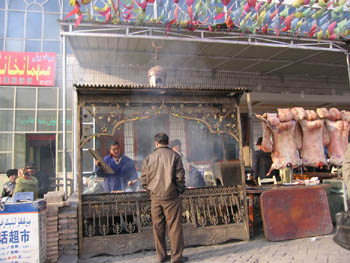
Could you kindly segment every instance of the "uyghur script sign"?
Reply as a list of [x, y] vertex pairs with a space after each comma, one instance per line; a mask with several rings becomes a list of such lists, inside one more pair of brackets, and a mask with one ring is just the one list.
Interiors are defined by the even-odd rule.
[[38, 52], [0, 52], [0, 85], [12, 85], [35, 86], [55, 86], [56, 53]]

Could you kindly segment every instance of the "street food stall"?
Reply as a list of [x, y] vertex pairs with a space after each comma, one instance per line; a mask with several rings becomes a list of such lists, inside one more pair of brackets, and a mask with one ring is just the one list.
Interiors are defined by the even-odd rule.
[[[260, 201], [265, 234], [268, 239], [273, 241], [293, 238], [297, 238], [331, 233], [332, 229], [331, 218], [335, 221], [335, 213], [348, 210], [344, 184], [341, 179], [339, 171], [345, 156], [345, 151], [348, 144], [349, 124], [349, 111], [340, 111], [335, 108], [318, 108], [314, 111], [300, 107], [293, 108], [278, 108], [276, 113], [267, 113], [255, 116], [261, 120], [263, 133], [262, 150], [271, 154], [272, 164], [269, 173], [273, 170], [279, 171], [280, 180], [273, 179], [274, 185], [268, 186], [250, 187], [247, 191], [250, 202], [250, 216], [251, 226], [254, 225], [254, 197], [258, 197]], [[337, 173], [326, 172], [331, 166], [337, 167]], [[324, 185], [317, 186], [322, 180]], [[249, 228], [253, 233], [254, 227]], [[272, 229], [279, 230], [273, 233]], [[319, 215], [318, 211], [323, 211]]]
[[139, 189], [127, 189], [122, 192], [89, 191], [86, 180], [95, 176], [85, 171], [94, 169], [94, 161], [88, 149], [92, 149], [101, 155], [107, 154], [108, 143], [118, 139], [126, 155], [133, 159], [138, 169], [143, 160], [153, 149], [153, 136], [159, 132], [166, 132], [171, 139], [181, 138], [184, 148], [184, 158], [191, 159], [191, 163], [200, 171], [206, 182], [205, 187], [187, 189], [182, 196], [183, 208], [183, 222], [185, 241], [185, 246], [215, 244], [234, 239], [249, 240], [248, 214], [247, 209], [244, 168], [242, 157], [242, 136], [239, 103], [241, 97], [247, 90], [240, 88], [221, 88], [210, 89], [206, 88], [133, 85], [98, 85], [76, 84], [77, 99], [78, 131], [80, 136], [78, 156], [79, 225], [79, 249], [81, 257], [89, 257], [100, 254], [120, 255], [154, 247], [153, 241], [150, 199], [148, 193]]
[[[330, 97], [336, 94], [338, 83], [348, 72], [342, 63], [328, 63], [333, 61], [349, 59], [349, 54], [341, 41], [334, 41], [337, 34], [332, 34], [332, 41], [324, 41], [324, 30], [319, 32], [316, 39], [311, 39], [315, 32], [307, 29], [311, 25], [303, 17], [293, 18], [293, 14], [301, 8], [311, 15], [308, 5], [297, 8], [276, 3], [261, 3], [255, 8], [247, 4], [244, 11], [241, 5], [231, 1], [216, 1], [213, 6], [206, 1], [169, 1], [165, 4], [160, 1], [144, 1], [143, 5], [136, 4], [130, 7], [123, 4], [116, 6], [111, 2], [102, 9], [93, 3], [81, 8], [79, 1], [74, 1], [74, 9], [66, 18], [77, 14], [77, 20], [61, 22], [62, 36], [67, 39], [80, 65], [88, 69], [77, 72], [75, 82], [88, 80], [109, 85], [75, 85], [78, 95], [79, 160], [80, 234], [80, 256], [90, 256], [103, 253], [116, 254], [128, 253], [153, 247], [148, 195], [144, 192], [104, 193], [90, 192], [85, 187], [89, 171], [94, 170], [94, 163], [89, 153], [91, 148], [102, 156], [108, 153], [106, 148], [111, 138], [124, 142], [122, 146], [126, 154], [134, 160], [137, 166], [152, 149], [152, 136], [161, 128], [170, 134], [170, 139], [180, 137], [186, 152], [203, 175], [209, 187], [190, 189], [183, 195], [185, 238], [186, 245], [213, 244], [234, 238], [247, 240], [249, 232], [245, 182], [242, 161], [242, 133], [240, 129], [239, 99], [243, 91], [227, 87], [249, 87], [262, 94], [261, 99], [255, 98], [254, 106], [264, 110], [263, 104], [269, 108], [279, 105], [289, 106], [291, 102], [301, 105], [317, 105], [333, 103]], [[160, 62], [175, 70], [170, 81], [174, 87], [129, 86], [124, 84], [117, 86], [109, 83], [145, 83], [144, 74], [153, 59], [153, 40], [163, 40]], [[261, 29], [256, 28], [254, 20], [259, 17], [251, 14], [258, 11], [262, 5], [273, 13], [284, 12], [261, 24]], [[285, 16], [287, 11], [288, 17], [305, 24], [296, 31], [280, 22], [280, 18]], [[250, 147], [253, 148], [254, 128], [250, 122], [249, 131]], [[250, 121], [252, 104], [251, 98], [247, 97]], [[339, 105], [344, 96], [338, 96], [335, 103]], [[124, 68], [111, 68], [117, 64], [129, 66]], [[341, 54], [335, 59], [330, 59], [332, 53]], [[283, 149], [296, 150], [286, 144]], [[101, 16], [105, 17], [105, 24], [101, 24]], [[323, 24], [330, 23], [328, 19], [323, 19]], [[194, 87], [181, 87], [190, 83]], [[316, 94], [323, 95], [324, 102]], [[196, 9], [195, 16], [192, 7]]]

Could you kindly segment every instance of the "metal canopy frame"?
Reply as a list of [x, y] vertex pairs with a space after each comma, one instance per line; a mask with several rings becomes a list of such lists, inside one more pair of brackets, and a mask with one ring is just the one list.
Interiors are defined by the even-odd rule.
[[98, 37], [125, 38], [133, 38], [153, 40], [172, 40], [196, 42], [215, 43], [220, 43], [255, 46], [278, 47], [283, 47], [291, 49], [302, 49], [320, 51], [324, 51], [341, 52], [347, 55], [346, 43], [342, 41], [319, 40], [310, 38], [300, 38], [284, 36], [249, 34], [243, 34], [239, 32], [235, 32], [219, 31], [211, 32], [207, 30], [201, 30], [176, 32], [172, 30], [167, 32], [164, 26], [157, 27], [155, 26], [141, 26], [129, 24], [121, 24], [116, 25], [96, 23], [81, 23], [79, 27], [75, 27], [75, 22], [69, 21], [60, 21], [62, 36], [75, 36]]

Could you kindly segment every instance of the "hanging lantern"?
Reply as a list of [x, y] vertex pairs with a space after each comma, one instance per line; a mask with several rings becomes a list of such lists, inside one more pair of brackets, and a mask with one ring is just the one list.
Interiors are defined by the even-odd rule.
[[155, 86], [164, 86], [166, 80], [167, 74], [164, 68], [158, 65], [153, 67], [148, 71], [148, 77], [150, 86], [154, 87]]

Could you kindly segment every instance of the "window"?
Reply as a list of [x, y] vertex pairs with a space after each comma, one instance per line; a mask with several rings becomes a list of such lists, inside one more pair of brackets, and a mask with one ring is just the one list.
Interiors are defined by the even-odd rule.
[[16, 101], [16, 107], [19, 108], [35, 108], [36, 93], [36, 89], [34, 88], [29, 88], [25, 87], [27, 88], [17, 88]]
[[15, 128], [16, 131], [34, 131], [35, 127], [35, 111], [33, 110], [16, 110], [16, 115]]
[[11, 151], [12, 145], [12, 134], [10, 133], [0, 133], [0, 149], [1, 153], [3, 151]]
[[51, 110], [38, 110], [37, 119], [37, 130], [40, 131], [56, 131], [56, 125], [57, 121], [56, 120], [57, 118], [56, 113], [58, 112]]
[[25, 10], [26, 6], [26, 4], [24, 0], [8, 0], [8, 8], [11, 9], [21, 10]]
[[58, 14], [45, 14], [44, 19], [45, 17], [44, 24], [44, 38], [47, 39], [59, 39], [59, 26], [57, 20], [60, 19], [60, 15]]
[[51, 52], [60, 53], [60, 42], [58, 41], [44, 41], [43, 44], [43, 50], [41, 51], [46, 52]]
[[26, 40], [25, 51], [28, 52], [40, 52], [41, 50], [41, 41], [39, 40]]
[[[37, 5], [31, 5], [28, 9], [27, 17], [26, 18], [26, 38], [39, 39], [41, 39], [42, 33], [42, 23], [43, 17], [41, 12], [41, 8], [39, 6], [39, 10], [37, 10]], [[35, 6], [36, 11], [40, 11], [40, 13], [38, 12], [32, 12], [28, 10], [30, 10], [34, 9]]]
[[[72, 111], [70, 110], [66, 110], [66, 130], [72, 130]], [[58, 128], [60, 132], [61, 131], [63, 130], [63, 111], [59, 111], [59, 124]]]
[[13, 108], [14, 90], [14, 88], [2, 87], [0, 89], [0, 102], [1, 108]]
[[47, 108], [45, 109], [51, 108], [55, 108], [56, 110], [57, 104], [57, 89], [55, 88], [38, 88], [38, 108]]
[[[4, 37], [4, 32], [5, 18], [5, 14], [4, 16], [5, 12], [2, 10], [0, 10], [0, 39]], [[2, 2], [1, 0], [0, 2]]]
[[[67, 151], [66, 154], [66, 164], [65, 162], [66, 166], [66, 171], [68, 172], [72, 172], [72, 162], [73, 164], [72, 156], [72, 152]], [[62, 166], [63, 154], [64, 153], [60, 152], [58, 154], [58, 172], [62, 172]]]
[[[68, 133], [70, 132], [66, 133], [66, 149], [68, 150], [72, 150], [72, 133]], [[57, 147], [58, 145], [58, 150], [61, 151], [63, 150], [63, 133], [59, 133], [58, 136], [58, 142]], [[90, 147], [85, 147], [88, 148], [92, 148], [92, 146]]]
[[[44, 4], [45, 12], [47, 11], [52, 12], [59, 12], [60, 10], [60, 6], [57, 0], [56, 1], [52, 0], [48, 0], [50, 1], [46, 1], [46, 3]], [[68, 1], [63, 0], [66, 2]], [[44, 2], [45, 2], [45, 1], [41, 1]]]
[[13, 127], [13, 111], [11, 110], [0, 110], [0, 131], [12, 131]]
[[12, 51], [23, 52], [24, 48], [24, 44], [23, 40], [17, 40], [7, 39], [6, 42], [6, 51]]
[[[50, 52], [61, 53], [61, 42], [58, 21], [63, 15], [61, 5], [62, 7], [64, 1], [67, 8], [67, 12], [71, 12], [71, 7], [68, 0], [7, 0], [9, 4], [8, 10], [7, 21], [5, 21], [5, 10], [0, 10], [0, 50], [6, 49], [6, 51], [29, 52]], [[1, 5], [5, 8], [4, 0], [0, 0]], [[4, 25], [7, 24], [6, 30], [4, 30]], [[1, 39], [5, 39], [4, 43]]]
[[11, 169], [12, 165], [11, 153], [0, 153], [0, 173], [7, 173], [5, 172], [9, 169]]
[[24, 36], [24, 13], [22, 12], [9, 11], [8, 14], [7, 34], [7, 37], [12, 38], [23, 38]]

